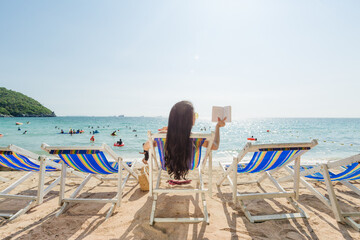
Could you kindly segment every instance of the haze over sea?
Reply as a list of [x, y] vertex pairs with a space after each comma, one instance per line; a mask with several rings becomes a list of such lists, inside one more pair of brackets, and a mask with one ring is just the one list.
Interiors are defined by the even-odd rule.
[[[143, 155], [139, 154], [142, 149], [142, 143], [147, 140], [147, 130], [156, 131], [160, 128], [167, 125], [167, 118], [137, 117], [56, 117], [54, 118], [0, 118], [0, 133], [5, 135], [0, 140], [1, 147], [13, 144], [40, 154], [46, 154], [40, 148], [41, 143], [60, 146], [98, 146], [104, 143], [108, 144], [122, 157], [129, 160], [142, 159]], [[320, 144], [303, 156], [304, 162], [319, 162], [347, 157], [360, 152], [359, 136], [360, 132], [360, 118], [273, 118], [271, 119], [251, 119], [237, 120], [227, 124], [221, 131], [221, 141], [219, 150], [213, 153], [214, 161], [230, 161], [245, 145], [248, 137], [253, 136], [258, 139], [257, 144], [266, 143], [297, 142], [308, 142], [316, 138]], [[215, 123], [199, 118], [193, 128], [193, 132], [209, 132], [215, 129]], [[85, 133], [72, 135], [59, 133], [62, 128], [67, 133], [71, 129], [83, 129]], [[120, 138], [125, 142], [125, 147], [114, 147], [113, 145]], [[90, 131], [98, 130], [99, 134], [94, 134], [95, 142], [90, 142]], [[15, 122], [23, 122], [22, 126], [16, 126]], [[117, 136], [111, 136], [112, 131], [117, 131]], [[26, 130], [28, 134], [22, 134]]]

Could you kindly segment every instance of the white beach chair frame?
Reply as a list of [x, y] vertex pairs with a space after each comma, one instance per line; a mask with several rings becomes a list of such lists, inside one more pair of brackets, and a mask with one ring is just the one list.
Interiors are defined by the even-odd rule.
[[[41, 156], [32, 152], [19, 147], [14, 145], [10, 145], [5, 148], [0, 148], [0, 151], [11, 151], [24, 156], [35, 163], [40, 165], [40, 170], [38, 171], [39, 177], [37, 191], [37, 196], [21, 195], [16, 195], [8, 194], [14, 189], [32, 176], [37, 173], [34, 171], [28, 172], [23, 176], [9, 186], [5, 189], [0, 192], [0, 198], [11, 199], [15, 199], [28, 200], [29, 202], [26, 206], [21, 209], [14, 214], [0, 213], [0, 217], [8, 218], [8, 221], [14, 220], [14, 219], [23, 214], [33, 207], [42, 203], [45, 195], [59, 183], [60, 177], [56, 178], [53, 182], [44, 189], [45, 186], [46, 166], [50, 166], [61, 170], [61, 165], [50, 160], [45, 156]], [[80, 175], [75, 172], [71, 172], [79, 176], [83, 176], [82, 174]]]
[[[213, 144], [215, 135], [213, 131], [211, 134], [192, 133], [189, 138], [205, 138], [208, 142], [208, 146], [205, 155], [203, 155], [201, 162], [197, 170], [199, 177], [195, 179], [191, 179], [197, 181], [197, 188], [187, 189], [182, 189], [180, 185], [176, 188], [167, 189], [165, 188], [160, 188], [161, 181], [162, 177], [161, 176], [163, 171], [161, 167], [160, 159], [157, 158], [156, 150], [153, 143], [155, 138], [166, 138], [166, 133], [157, 133], [153, 134], [148, 130], [148, 137], [150, 145], [149, 168], [149, 192], [153, 199], [152, 208], [150, 218], [150, 225], [152, 225], [156, 222], [169, 222], [192, 223], [205, 222], [209, 225], [209, 219], [206, 202], [205, 193], [208, 193], [211, 198], [212, 196], [212, 152], [211, 147]], [[163, 193], [184, 194], [201, 194], [201, 198], [203, 207], [203, 213], [204, 217], [200, 218], [196, 218], [192, 217], [188, 218], [165, 218], [155, 217], [156, 206], [158, 198], [158, 195]], [[205, 167], [208, 159], [208, 187], [209, 188], [205, 189], [203, 176]], [[154, 172], [154, 167], [157, 172], [156, 184], [154, 188], [154, 180], [153, 176]], [[170, 179], [168, 175], [166, 179]]]
[[[131, 175], [138, 181], [138, 175], [134, 172], [134, 168], [136, 164], [136, 161], [132, 162], [132, 166], [130, 167], [125, 163], [123, 162], [123, 158], [119, 156], [107, 145], [103, 144], [99, 147], [90, 146], [88, 147], [69, 147], [65, 146], [57, 147], [50, 146], [45, 143], [41, 144], [41, 148], [47, 151], [56, 150], [60, 150], [64, 149], [69, 150], [99, 150], [107, 154], [113, 158], [118, 164], [118, 170], [117, 177], [105, 177], [100, 174], [94, 174], [88, 173], [84, 180], [70, 196], [69, 198], [64, 198], [65, 189], [66, 173], [67, 165], [62, 161], [61, 165], [62, 165], [61, 171], [60, 186], [59, 204], [61, 207], [59, 211], [57, 212], [56, 217], [60, 216], [68, 207], [70, 203], [103, 203], [101, 204], [111, 203], [111, 206], [106, 216], [106, 220], [112, 215], [115, 209], [121, 206], [122, 194], [124, 188], [126, 183]], [[101, 181], [117, 181], [117, 193], [115, 197], [111, 199], [102, 199], [80, 198], [76, 198], [76, 197], [92, 177], [96, 178]], [[122, 179], [122, 172], [123, 168], [128, 172], [124, 179]]]
[[[272, 174], [283, 168], [284, 166], [276, 168], [272, 170], [263, 172], [263, 174], [259, 179], [254, 181], [240, 182], [238, 183], [237, 165], [241, 162], [247, 153], [252, 152], [256, 152], [260, 149], [281, 148], [306, 147], [312, 148], [318, 144], [316, 140], [312, 140], [312, 142], [306, 143], [291, 143], [269, 144], [263, 144], [255, 145], [251, 143], [247, 143], [237, 156], [233, 158], [230, 166], [226, 169], [225, 165], [230, 164], [220, 162], [220, 165], [223, 171], [222, 177], [217, 181], [217, 185], [220, 187], [227, 178], [232, 189], [233, 199], [235, 207], [240, 207], [245, 214], [245, 215], [252, 223], [259, 222], [263, 222], [269, 220], [289, 219], [298, 218], [307, 218], [306, 214], [298, 205], [295, 200], [297, 200], [299, 196], [300, 166], [300, 156], [290, 162], [295, 162], [295, 169], [293, 177], [294, 184], [293, 191], [287, 191], [279, 184], [277, 180]], [[291, 205], [295, 208], [297, 212], [292, 213], [261, 215], [253, 216], [244, 204], [244, 200], [265, 199], [272, 199], [274, 198], [286, 198]], [[236, 187], [239, 185], [256, 183], [259, 185], [264, 179], [269, 179], [272, 184], [279, 190], [279, 192], [263, 193], [255, 193], [241, 194]], [[232, 177], [229, 176], [232, 172]]]
[[[315, 166], [311, 169], [305, 170], [300, 173], [300, 183], [304, 186], [329, 208], [333, 211], [335, 218], [338, 222], [347, 223], [356, 230], [360, 232], [360, 224], [355, 222], [351, 217], [360, 217], [360, 212], [345, 212], [341, 211], [334, 189], [329, 173], [329, 169], [339, 169], [344, 166], [358, 162], [360, 163], [360, 154], [358, 154], [341, 160], [331, 161]], [[320, 181], [310, 179], [305, 180], [305, 176], [313, 174], [318, 172], [322, 173], [328, 194], [329, 198], [326, 197], [314, 188], [310, 181], [314, 181], [318, 182]], [[360, 196], [360, 189], [355, 186], [345, 179], [340, 181], [335, 181], [341, 183]], [[289, 181], [295, 173], [292, 169], [287, 166], [285, 169], [290, 173], [290, 176], [279, 179], [279, 181]]]

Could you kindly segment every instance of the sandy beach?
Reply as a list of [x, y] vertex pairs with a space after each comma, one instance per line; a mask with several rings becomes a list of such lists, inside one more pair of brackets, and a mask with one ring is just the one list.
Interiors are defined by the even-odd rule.
[[[231, 200], [231, 192], [229, 186], [218, 188], [214, 182], [212, 198], [207, 197], [207, 201], [210, 218], [210, 224], [203, 223], [191, 224], [157, 223], [153, 226], [148, 225], [152, 201], [148, 193], [140, 190], [139, 185], [132, 179], [126, 184], [122, 204], [109, 219], [105, 221], [105, 216], [111, 204], [74, 204], [63, 214], [55, 218], [55, 213], [59, 210], [58, 201], [59, 185], [46, 196], [43, 204], [33, 208], [26, 214], [0, 227], [0, 239], [7, 239], [328, 239], [360, 239], [360, 234], [349, 226], [336, 222], [331, 211], [327, 208], [305, 188], [301, 186], [299, 204], [308, 215], [309, 219], [283, 220], [269, 221], [255, 224], [248, 221], [243, 212], [235, 209]], [[156, 216], [167, 217], [173, 216], [182, 217], [202, 217], [201, 206], [197, 195], [190, 195], [176, 196], [167, 194], [159, 196], [158, 205]], [[249, 202], [247, 206], [253, 214], [257, 214], [294, 211], [292, 207], [285, 199], [276, 199], [263, 201], [258, 200]], [[116, 187], [114, 183], [103, 183], [93, 178], [86, 186], [80, 197], [92, 197], [107, 198], [115, 195]], [[336, 184], [335, 189], [343, 210], [352, 211], [360, 211], [360, 197], [340, 184]], [[267, 179], [260, 187], [254, 184], [240, 186], [242, 191], [247, 192], [277, 191]], [[36, 194], [37, 177], [26, 182], [12, 193]], [[25, 202], [17, 200], [5, 200], [0, 203], [0, 210], [10, 211], [20, 208]], [[66, 181], [67, 189], [65, 196], [69, 195], [82, 180], [79, 178], [71, 178]], [[23, 173], [1, 171], [0, 176], [13, 180], [18, 178]], [[255, 180], [259, 175], [255, 174], [249, 175], [245, 174], [238, 179], [243, 180]], [[321, 193], [325, 193], [325, 185], [317, 182], [317, 188]], [[219, 179], [220, 169], [216, 168], [214, 172], [214, 180]], [[9, 185], [9, 181], [0, 185], [2, 190]], [[287, 183], [283, 185], [289, 190], [292, 184]], [[277, 176], [283, 175], [285, 172], [279, 172]]]

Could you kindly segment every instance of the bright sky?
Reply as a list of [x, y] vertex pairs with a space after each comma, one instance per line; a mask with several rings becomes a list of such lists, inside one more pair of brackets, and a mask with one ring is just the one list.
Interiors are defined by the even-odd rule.
[[71, 115], [106, 116], [124, 114], [128, 116], [167, 116], [172, 105], [182, 99], [191, 100], [201, 117], [210, 117], [212, 105], [224, 106], [231, 104], [234, 118], [259, 117], [360, 117], [360, 8], [360, 0], [341, 1], [337, 0], [271, 1], [212, 0], [144, 1], [25, 1], [0, 1], [0, 86], [20, 92], [34, 98], [55, 112], [58, 116]]

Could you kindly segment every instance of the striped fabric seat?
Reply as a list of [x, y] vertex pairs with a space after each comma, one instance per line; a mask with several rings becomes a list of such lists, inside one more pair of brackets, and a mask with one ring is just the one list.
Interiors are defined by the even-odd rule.
[[[23, 155], [10, 151], [0, 151], [0, 166], [6, 167], [17, 170], [28, 171], [39, 171], [40, 167], [40, 165], [35, 163], [28, 158]], [[48, 166], [46, 166], [46, 171], [55, 171], [58, 169]], [[59, 160], [54, 160], [55, 162], [59, 162]]]
[[[244, 163], [238, 164], [237, 171], [239, 173], [255, 173], [264, 171], [268, 171], [285, 165], [304, 152], [310, 149], [306, 147], [304, 148], [287, 148], [261, 149], [253, 154], [251, 161], [248, 164]], [[225, 165], [226, 168], [230, 167], [230, 163]]]
[[[354, 163], [349, 165], [340, 167], [345, 170], [341, 172], [336, 174], [330, 171], [329, 170], [330, 180], [333, 181], [352, 180], [356, 180], [360, 179], [360, 163]], [[311, 179], [314, 179], [320, 181], [324, 181], [324, 177], [323, 177], [322, 173], [319, 172], [309, 175], [304, 176]], [[305, 166], [301, 166], [300, 171], [310, 170], [311, 169], [315, 167], [311, 165], [303, 165]], [[289, 166], [289, 167], [293, 169], [293, 166]]]
[[[49, 154], [57, 154], [68, 166], [77, 170], [83, 172], [94, 174], [105, 174], [105, 175], [109, 174], [118, 173], [118, 163], [114, 162], [109, 162], [103, 152], [99, 150], [51, 150]], [[125, 162], [131, 168], [131, 162]]]
[[[189, 170], [192, 170], [197, 169], [201, 161], [201, 152], [202, 146], [204, 143], [206, 139], [204, 138], [191, 138], [192, 147], [191, 154], [191, 160], [189, 163]], [[166, 168], [165, 163], [164, 149], [166, 141], [166, 138], [154, 138], [155, 142], [157, 143], [159, 156], [160, 161], [162, 170], [167, 170], [167, 166]]]

